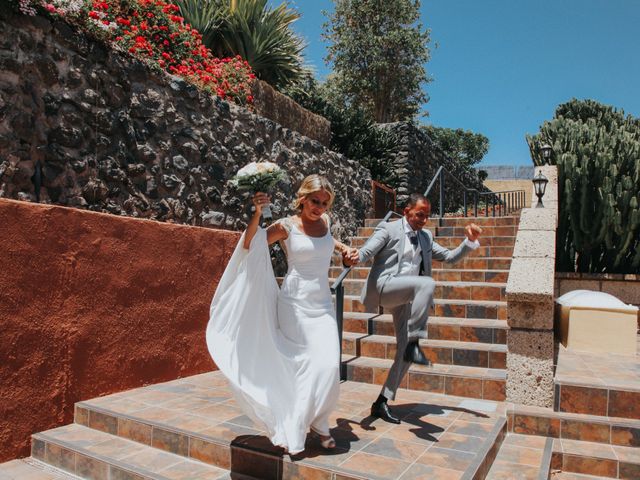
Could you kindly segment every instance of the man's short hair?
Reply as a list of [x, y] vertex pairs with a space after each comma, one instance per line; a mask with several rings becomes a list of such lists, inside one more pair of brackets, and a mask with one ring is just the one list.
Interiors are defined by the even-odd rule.
[[411, 208], [415, 207], [417, 203], [421, 201], [425, 202], [430, 205], [430, 201], [422, 194], [418, 193], [414, 193], [410, 194], [404, 208]]

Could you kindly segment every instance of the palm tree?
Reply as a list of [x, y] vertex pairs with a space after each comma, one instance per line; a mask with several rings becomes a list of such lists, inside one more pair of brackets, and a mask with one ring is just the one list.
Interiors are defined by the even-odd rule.
[[215, 53], [220, 56], [232, 56], [239, 55], [249, 63], [257, 77], [277, 88], [281, 88], [297, 82], [306, 70], [303, 65], [302, 52], [305, 46], [303, 40], [294, 33], [290, 26], [301, 16], [285, 2], [275, 8], [267, 7], [267, 0], [177, 0], [185, 19], [203, 35], [203, 42]]

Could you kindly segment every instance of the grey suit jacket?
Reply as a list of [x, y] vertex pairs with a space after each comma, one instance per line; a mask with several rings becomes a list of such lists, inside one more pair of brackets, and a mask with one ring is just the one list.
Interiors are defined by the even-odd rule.
[[[399, 273], [401, 257], [404, 251], [406, 236], [402, 220], [391, 222], [381, 222], [376, 228], [372, 236], [361, 248], [359, 252], [359, 259], [361, 263], [373, 258], [373, 263], [361, 296], [361, 301], [369, 310], [379, 306], [380, 295], [386, 282], [391, 278]], [[435, 242], [430, 231], [424, 229], [418, 232], [418, 238], [422, 253], [422, 262], [421, 275], [431, 276], [432, 266], [432, 259], [452, 263], [461, 259], [472, 249], [463, 242], [454, 250], [447, 249]]]

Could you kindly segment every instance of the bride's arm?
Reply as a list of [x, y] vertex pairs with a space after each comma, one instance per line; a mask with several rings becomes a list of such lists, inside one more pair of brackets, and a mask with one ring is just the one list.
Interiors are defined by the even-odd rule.
[[[257, 231], [262, 213], [263, 206], [268, 204], [270, 202], [270, 198], [268, 194], [257, 191], [252, 200], [255, 207], [255, 212], [246, 229], [243, 247], [248, 250], [250, 248], [251, 242]], [[267, 228], [267, 241], [269, 245], [277, 241], [285, 239], [288, 237], [288, 233], [281, 224], [274, 224]]]

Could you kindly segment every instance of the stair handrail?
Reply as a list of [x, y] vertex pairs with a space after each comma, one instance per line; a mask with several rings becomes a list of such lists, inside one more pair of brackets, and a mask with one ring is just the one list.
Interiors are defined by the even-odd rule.
[[[466, 186], [456, 177], [443, 166], [440, 166], [423, 194], [426, 198], [438, 179], [439, 181], [439, 223], [442, 227], [444, 215], [444, 205], [445, 189], [444, 174], [446, 173], [458, 183], [464, 190], [463, 197], [464, 217], [467, 217], [467, 191], [474, 191], [474, 216], [477, 217], [478, 205], [478, 197], [482, 195], [492, 196], [493, 216], [496, 217], [496, 196], [497, 196], [501, 216], [525, 206], [525, 190], [509, 190], [497, 192], [482, 192], [475, 188]], [[330, 287], [331, 293], [336, 295], [336, 320], [338, 329], [340, 357], [339, 356], [340, 376], [341, 380], [346, 380], [346, 370], [342, 363], [342, 347], [344, 312], [344, 288], [343, 281], [352, 270], [352, 266], [346, 266]], [[393, 215], [403, 217], [400, 213], [390, 210], [385, 216], [380, 223], [389, 221]], [[486, 199], [485, 216], [488, 216], [489, 198]], [[505, 194], [505, 201], [500, 197]], [[506, 205], [506, 213], [502, 207]]]
[[467, 217], [467, 193], [472, 192], [474, 196], [474, 216], [478, 217], [478, 202], [480, 196], [486, 196], [485, 205], [485, 216], [488, 216], [490, 200], [492, 205], [492, 216], [496, 217], [496, 203], [499, 208], [499, 216], [503, 216], [508, 214], [513, 211], [521, 209], [525, 206], [525, 190], [521, 189], [511, 190], [483, 192], [473, 187], [468, 187], [452, 173], [443, 166], [440, 165], [424, 193], [427, 198], [436, 183], [439, 179], [439, 214], [438, 212], [439, 225], [442, 226], [445, 213], [444, 209], [445, 195], [446, 194], [444, 173], [448, 174], [463, 190], [463, 201], [464, 217]]

